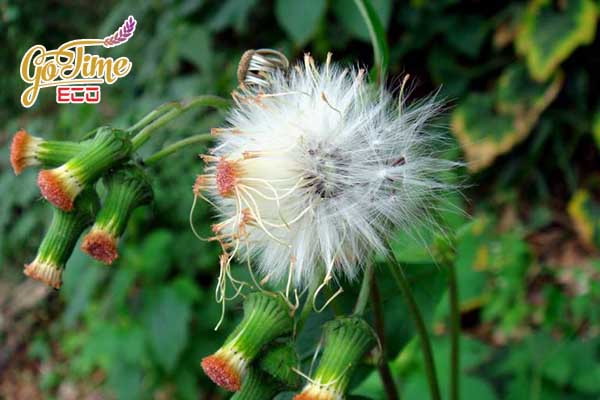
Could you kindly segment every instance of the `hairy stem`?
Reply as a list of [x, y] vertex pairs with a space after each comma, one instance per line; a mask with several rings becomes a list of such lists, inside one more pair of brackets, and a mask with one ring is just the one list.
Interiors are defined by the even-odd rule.
[[214, 138], [209, 133], [205, 133], [201, 134], [197, 134], [178, 141], [171, 144], [158, 151], [143, 161], [147, 165], [152, 165], [164, 158], [175, 153], [181, 149], [193, 144], [204, 143], [210, 142]]
[[401, 265], [396, 258], [391, 248], [388, 243], [388, 250], [386, 256], [389, 268], [395, 280], [408, 307], [409, 312], [413, 320], [419, 337], [424, 359], [425, 369], [429, 387], [430, 395], [432, 400], [440, 400], [441, 398], [430, 339], [423, 317], [414, 298], [410, 285], [405, 275]]
[[392, 374], [389, 367], [386, 342], [385, 341], [385, 327], [384, 316], [380, 292], [375, 275], [371, 281], [370, 297], [374, 315], [374, 326], [381, 345], [382, 359], [378, 366], [378, 371], [388, 400], [398, 400], [399, 398]]

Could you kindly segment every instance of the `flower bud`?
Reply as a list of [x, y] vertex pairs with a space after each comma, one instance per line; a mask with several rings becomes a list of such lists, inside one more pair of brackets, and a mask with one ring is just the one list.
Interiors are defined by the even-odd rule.
[[65, 211], [72, 210], [74, 201], [78, 194], [87, 186], [93, 183], [110, 168], [127, 158], [131, 152], [132, 146], [128, 136], [124, 131], [116, 130], [109, 127], [99, 128], [96, 135], [82, 151], [62, 165], [53, 169], [40, 171], [38, 178], [38, 185], [42, 194], [46, 199], [57, 207]]
[[293, 320], [288, 306], [284, 300], [276, 295], [259, 292], [249, 294], [244, 302], [244, 317], [240, 323], [228, 337], [222, 347], [213, 355], [206, 357], [202, 360], [202, 368], [212, 381], [221, 387], [229, 391], [236, 391], [240, 389], [242, 380], [245, 376], [249, 365], [256, 357], [264, 346], [274, 339], [291, 331], [293, 327]]
[[367, 351], [373, 346], [375, 338], [371, 328], [363, 319], [354, 316], [339, 318], [324, 324], [324, 350], [316, 372], [300, 393], [295, 396], [293, 400], [333, 400], [343, 399], [354, 368]]
[[292, 369], [298, 367], [299, 363], [299, 358], [291, 343], [286, 343], [277, 346], [266, 352], [255, 365], [250, 367], [242, 383], [241, 389], [232, 398], [232, 400], [257, 400], [272, 399], [279, 392], [296, 388], [299, 383], [299, 375]]
[[101, 209], [91, 230], [85, 237], [81, 247], [83, 251], [92, 257], [106, 264], [112, 264], [118, 257], [117, 244], [126, 227], [131, 214], [136, 207], [150, 203], [153, 198], [152, 186], [145, 172], [139, 167], [132, 165], [127, 165], [110, 173], [104, 178], [107, 194]]
[[33, 261], [25, 266], [24, 272], [27, 276], [41, 281], [57, 289], [62, 285], [62, 273], [69, 258], [82, 232], [93, 223], [96, 213], [99, 207], [99, 200], [95, 191], [91, 188], [83, 191], [76, 201], [73, 212], [68, 212], [55, 208], [51, 224], [38, 250], [37, 255]]
[[80, 143], [65, 141], [50, 141], [37, 137], [29, 135], [25, 130], [21, 129], [14, 136], [11, 145], [10, 161], [15, 174], [18, 175], [26, 168], [33, 166], [40, 165], [43, 167], [57, 167], [76, 155], [84, 148], [84, 144]]

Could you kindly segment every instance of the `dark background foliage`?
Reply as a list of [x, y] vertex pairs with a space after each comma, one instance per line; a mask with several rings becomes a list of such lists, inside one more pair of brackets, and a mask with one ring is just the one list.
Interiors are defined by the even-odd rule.
[[[153, 205], [136, 211], [126, 233], [117, 266], [100, 266], [76, 251], [68, 265], [60, 293], [23, 278], [21, 266], [32, 259], [51, 216], [35, 185], [34, 170], [15, 178], [8, 162], [10, 138], [20, 127], [45, 138], [76, 139], [98, 125], [128, 126], [161, 103], [202, 94], [228, 95], [234, 87], [237, 62], [244, 49], [267, 47], [279, 49], [293, 60], [308, 52], [323, 60], [329, 50], [340, 63], [372, 65], [372, 51], [367, 30], [352, 0], [105, 1], [0, 1], [0, 310], [0, 399], [93, 399], [111, 396], [121, 399], [217, 399], [227, 397], [204, 378], [198, 360], [216, 349], [238, 314], [234, 306], [220, 332], [212, 331], [220, 311], [213, 298], [218, 249], [195, 239], [188, 225], [192, 182], [203, 166], [195, 156], [205, 150], [200, 146], [184, 150], [151, 170], [157, 198]], [[600, 237], [598, 179], [600, 132], [600, 41], [596, 32], [599, 3], [592, 0], [525, 1], [371, 0], [385, 27], [390, 48], [389, 88], [396, 91], [404, 73], [410, 74], [413, 99], [436, 91], [449, 102], [443, 122], [454, 144], [448, 156], [467, 160], [465, 194], [449, 196], [443, 219], [454, 236], [462, 316], [462, 399], [592, 399], [600, 397]], [[34, 108], [23, 110], [18, 99], [25, 86], [18, 74], [20, 59], [30, 46], [40, 43], [51, 49], [72, 38], [108, 36], [130, 13], [140, 22], [134, 37], [126, 45], [106, 51], [113, 57], [124, 55], [133, 61], [133, 72], [113, 86], [104, 86], [101, 105], [56, 105], [52, 88], [43, 91]], [[399, 235], [395, 250], [404, 262], [434, 337], [434, 349], [442, 387], [446, 387], [449, 373], [448, 317], [444, 266], [431, 259], [437, 248], [427, 232]], [[392, 368], [404, 399], [424, 399], [427, 392], [420, 352], [402, 302], [380, 271]], [[143, 156], [175, 140], [222, 124], [223, 114], [198, 110], [169, 125], [142, 152]], [[299, 345], [304, 355], [312, 353], [320, 322], [336, 311], [349, 309], [355, 288], [351, 287], [328, 313], [312, 317]], [[368, 365], [354, 378], [354, 396], [373, 399], [384, 399], [378, 376]], [[212, 217], [207, 207], [200, 206], [194, 217], [200, 231], [206, 231]]]

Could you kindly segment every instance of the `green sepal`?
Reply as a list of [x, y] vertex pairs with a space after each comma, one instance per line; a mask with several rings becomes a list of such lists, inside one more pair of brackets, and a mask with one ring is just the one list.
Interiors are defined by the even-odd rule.
[[67, 169], [73, 173], [81, 185], [93, 184], [98, 178], [111, 168], [117, 165], [129, 157], [132, 151], [132, 145], [129, 136], [125, 131], [106, 127], [98, 128], [96, 135], [83, 150], [64, 164]]
[[354, 369], [365, 354], [375, 343], [375, 336], [370, 326], [361, 318], [356, 316], [350, 317], [341, 317], [327, 323], [323, 326], [323, 342], [324, 349], [317, 370], [312, 378], [317, 382], [326, 385], [331, 383], [331, 389], [341, 395], [345, 394], [350, 379]]
[[66, 162], [85, 149], [85, 146], [89, 144], [84, 142], [80, 143], [69, 141], [47, 141], [45, 140], [40, 143], [36, 158], [40, 163], [42, 168], [50, 168], [59, 166]]
[[93, 229], [99, 229], [118, 239], [123, 233], [126, 227], [131, 214], [137, 207], [151, 203], [153, 199], [153, 191], [149, 178], [142, 168], [132, 164], [128, 164], [108, 173], [103, 179], [107, 192], [103, 205], [97, 217]]
[[262, 400], [273, 399], [280, 391], [277, 384], [273, 383], [271, 378], [261, 371], [255, 368], [249, 368], [246, 376], [243, 382], [241, 389], [232, 396], [230, 400]]
[[242, 355], [247, 362], [251, 362], [259, 353], [264, 346], [276, 338], [292, 331], [293, 327], [293, 320], [288, 306], [282, 298], [276, 295], [259, 292], [255, 292], [248, 295], [244, 302], [244, 316], [241, 322], [227, 338], [222, 348], [231, 350]]
[[78, 197], [72, 212], [66, 212], [57, 208], [53, 208], [53, 217], [50, 225], [38, 250], [38, 254], [36, 258], [40, 261], [50, 263], [62, 269], [70, 257], [77, 242], [83, 231], [93, 223], [96, 214], [100, 206], [100, 202], [95, 190], [88, 188], [83, 191]]

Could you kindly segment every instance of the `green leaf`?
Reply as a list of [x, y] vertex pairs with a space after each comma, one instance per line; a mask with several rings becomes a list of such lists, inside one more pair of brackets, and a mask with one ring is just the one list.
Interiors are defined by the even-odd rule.
[[473, 58], [480, 54], [481, 48], [487, 36], [490, 31], [491, 25], [485, 18], [474, 15], [460, 15], [454, 20], [450, 20], [451, 24], [447, 31], [446, 39], [448, 43], [460, 52], [468, 56]]
[[468, 163], [468, 168], [474, 173], [487, 167], [500, 155], [506, 153], [528, 136], [541, 114], [556, 97], [563, 83], [563, 74], [557, 73], [551, 81], [543, 84], [532, 82], [527, 76], [524, 67], [517, 63], [506, 68], [497, 81], [495, 91], [491, 93], [474, 93], [467, 96], [464, 100], [454, 111], [451, 118], [452, 131], [460, 143]]
[[151, 291], [150, 302], [146, 309], [145, 322], [146, 331], [149, 336], [149, 340], [150, 346], [154, 355], [162, 367], [169, 372], [173, 371], [179, 357], [186, 345], [188, 340], [189, 323], [191, 315], [191, 305], [188, 299], [180, 295], [177, 290], [170, 287], [166, 287], [158, 290]]
[[252, 9], [256, 6], [257, 0], [226, 0], [215, 15], [210, 19], [209, 26], [212, 30], [219, 32], [229, 27], [234, 27], [237, 32], [240, 33], [245, 31], [247, 27], [248, 17]]
[[370, 0], [354, 0], [357, 7], [361, 14], [369, 32], [373, 49], [376, 75], [380, 78], [385, 75], [388, 67], [389, 59], [389, 49], [387, 41], [386, 34], [381, 21]]
[[517, 51], [526, 58], [529, 71], [532, 77], [539, 81], [546, 81], [561, 63], [568, 58], [578, 46], [591, 43], [595, 36], [597, 20], [597, 5], [591, 0], [578, 0], [560, 1], [556, 6], [554, 1], [546, 0], [531, 0], [523, 19], [515, 43]]
[[315, 32], [319, 23], [325, 14], [327, 4], [325, 0], [297, 1], [299, 0], [277, 0], [275, 4], [275, 15], [279, 24], [284, 30], [294, 41], [299, 46], [305, 44], [312, 36]]
[[[358, 8], [350, 5], [348, 0], [334, 0], [332, 3], [332, 7], [337, 19], [347, 32], [355, 38], [364, 41], [370, 41], [370, 36], [369, 31]], [[384, 29], [387, 30], [390, 20], [392, 8], [392, 4], [391, 0], [371, 0], [372, 5], [378, 16]]]

